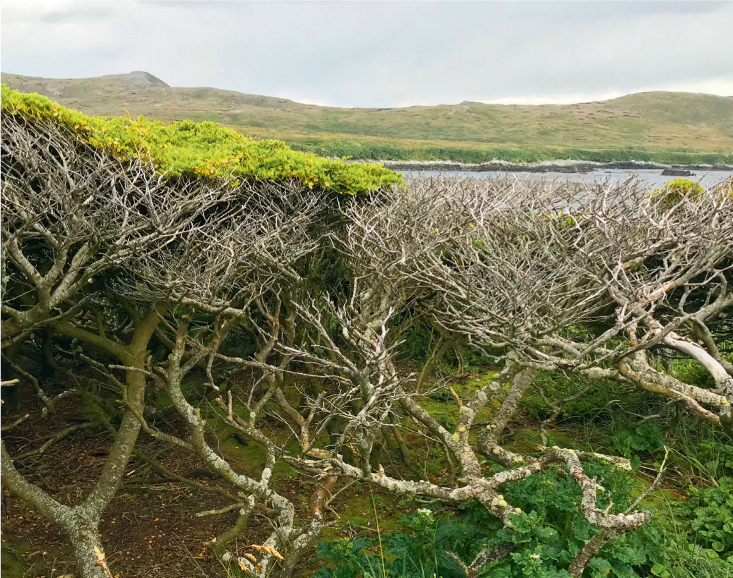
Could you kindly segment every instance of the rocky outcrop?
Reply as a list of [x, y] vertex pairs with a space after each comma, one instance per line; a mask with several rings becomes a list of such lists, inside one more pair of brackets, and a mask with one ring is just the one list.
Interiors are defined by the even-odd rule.
[[687, 176], [695, 176], [694, 173], [688, 170], [667, 168], [662, 171], [662, 176], [678, 176], [682, 177]]

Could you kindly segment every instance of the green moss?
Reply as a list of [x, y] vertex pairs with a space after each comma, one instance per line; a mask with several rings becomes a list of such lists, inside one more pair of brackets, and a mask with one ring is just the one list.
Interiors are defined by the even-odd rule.
[[59, 561], [68, 559], [67, 552], [60, 545], [48, 543], [43, 545], [43, 549], [39, 551], [38, 542], [34, 545], [18, 541], [4, 533], [2, 542], [0, 572], [3, 578], [20, 578], [28, 576], [46, 576], [51, 575], [56, 576], [64, 573], [58, 572], [55, 566], [68, 563]]
[[329, 189], [345, 194], [361, 194], [402, 183], [399, 175], [379, 165], [369, 164], [351, 164], [322, 158], [314, 154], [294, 151], [281, 141], [266, 140], [256, 141], [222, 125], [208, 121], [197, 123], [188, 120], [167, 125], [140, 117], [136, 119], [128, 117], [92, 117], [62, 106], [38, 94], [21, 94], [2, 85], [2, 113], [44, 120], [51, 120], [73, 131], [85, 142], [123, 155], [152, 160], [157, 169], [169, 176], [221, 177], [226, 175], [257, 180], [286, 180], [295, 179], [312, 188]]
[[27, 569], [23, 562], [22, 556], [31, 549], [29, 546], [24, 544], [20, 545], [11, 545], [4, 539], [2, 542], [1, 569], [2, 575], [11, 578], [19, 578], [25, 575]]

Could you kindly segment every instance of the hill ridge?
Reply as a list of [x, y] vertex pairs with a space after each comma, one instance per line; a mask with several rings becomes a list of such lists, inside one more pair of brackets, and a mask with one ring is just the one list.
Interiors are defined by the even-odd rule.
[[231, 126], [242, 132], [263, 138], [277, 138], [290, 143], [345, 139], [374, 139], [386, 142], [399, 140], [414, 146], [460, 146], [471, 148], [491, 146], [603, 149], [670, 150], [732, 154], [733, 150], [733, 97], [681, 92], [648, 91], [600, 101], [562, 105], [489, 104], [469, 101], [445, 105], [378, 108], [342, 108], [299, 103], [289, 99], [206, 87], [172, 87], [156, 76], [142, 70], [129, 73], [82, 79], [53, 79], [2, 73], [2, 82], [21, 92], [37, 92], [87, 114], [111, 116], [129, 113], [165, 121], [189, 119], [196, 121], [209, 120]]

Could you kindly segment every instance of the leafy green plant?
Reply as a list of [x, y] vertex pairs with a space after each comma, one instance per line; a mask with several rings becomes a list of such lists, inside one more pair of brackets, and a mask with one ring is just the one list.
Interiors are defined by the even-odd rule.
[[[568, 577], [567, 568], [585, 543], [599, 531], [586, 521], [577, 508], [582, 492], [570, 476], [565, 475], [563, 468], [555, 468], [548, 472], [506, 485], [504, 490], [507, 501], [521, 509], [523, 513], [511, 517], [513, 525], [511, 529], [502, 528], [491, 537], [487, 544], [496, 545], [507, 542], [515, 545], [515, 550], [509, 557], [486, 566], [482, 573], [486, 578], [533, 576], [540, 578]], [[631, 578], [644, 575], [648, 566], [665, 561], [661, 549], [662, 538], [657, 526], [653, 524], [623, 535], [605, 546], [597, 557], [592, 560], [588, 572], [589, 576], [600, 578], [610, 575]], [[586, 466], [587, 475], [597, 478], [609, 492], [613, 503], [612, 512], [617, 513], [627, 508], [634, 483], [629, 473], [598, 462], [589, 462]], [[598, 505], [605, 508], [609, 505], [607, 496], [598, 495]]]
[[651, 452], [664, 446], [664, 440], [661, 428], [658, 424], [650, 424], [637, 427], [633, 429], [623, 427], [619, 433], [611, 437], [609, 445], [626, 457], [632, 457], [633, 454], [639, 452]]
[[652, 575], [661, 578], [733, 578], [733, 559], [729, 557], [728, 562], [724, 559], [713, 549], [704, 547], [697, 543], [694, 534], [689, 525], [689, 521], [680, 517], [680, 513], [685, 513], [678, 508], [676, 503], [671, 503], [667, 509], [660, 527], [662, 528], [664, 537], [664, 563], [657, 563], [650, 569]]
[[718, 480], [719, 485], [706, 488], [691, 487], [688, 501], [677, 506], [680, 517], [688, 520], [696, 542], [702, 546], [713, 550], [733, 562], [733, 477], [723, 477]]
[[696, 544], [687, 542], [685, 538], [681, 540], [665, 540], [665, 562], [654, 564], [650, 570], [652, 576], [660, 578], [733, 578], [733, 563], [724, 561], [713, 549], [706, 549]]
[[[345, 578], [389, 576], [411, 578], [465, 578], [465, 573], [454, 557], [469, 565], [481, 550], [487, 547], [510, 544], [513, 550], [507, 557], [483, 566], [479, 576], [487, 578], [568, 578], [567, 568], [583, 546], [599, 530], [586, 521], [578, 509], [582, 491], [562, 467], [555, 467], [550, 471], [503, 486], [504, 495], [509, 503], [521, 509], [523, 513], [511, 516], [512, 527], [506, 528], [479, 503], [462, 505], [463, 515], [449, 520], [438, 519], [428, 510], [419, 510], [411, 516], [402, 515], [402, 523], [407, 529], [382, 538], [383, 550], [379, 549], [377, 540], [360, 539], [354, 542], [320, 543], [318, 558], [327, 560], [330, 564], [319, 572], [318, 578]], [[625, 534], [605, 546], [591, 562], [586, 575], [593, 578], [605, 578], [610, 575], [626, 578], [649, 576], [651, 567], [664, 568], [667, 562], [660, 526], [655, 521], [635, 531]], [[590, 462], [585, 466], [588, 474], [598, 479], [608, 491], [613, 502], [611, 512], [618, 513], [628, 507], [634, 481], [629, 473], [599, 462]], [[608, 496], [598, 494], [599, 507], [609, 507]], [[384, 554], [386, 562], [382, 571], [381, 558]]]
[[475, 553], [484, 535], [473, 521], [466, 517], [450, 520], [436, 520], [429, 509], [420, 509], [411, 516], [401, 515], [402, 522], [408, 532], [394, 532], [391, 536], [380, 539], [360, 538], [352, 542], [345, 539], [339, 539], [332, 543], [321, 542], [318, 546], [318, 558], [328, 561], [329, 565], [322, 568], [316, 573], [316, 578], [355, 578], [359, 576], [378, 578], [390, 576], [404, 578], [465, 578], [465, 573], [458, 563], [448, 552], [465, 560]]
[[367, 547], [372, 546], [373, 541], [367, 538], [360, 538], [352, 542], [344, 538], [339, 538], [332, 542], [319, 542], [317, 558], [327, 560], [332, 566], [324, 566], [315, 574], [315, 578], [354, 578], [361, 575], [376, 577], [383, 576], [381, 568], [372, 552], [368, 551]]

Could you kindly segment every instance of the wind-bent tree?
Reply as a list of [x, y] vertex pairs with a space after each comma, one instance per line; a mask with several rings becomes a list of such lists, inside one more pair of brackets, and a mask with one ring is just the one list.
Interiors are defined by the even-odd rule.
[[[587, 193], [562, 189], [491, 192], [454, 197], [448, 212], [456, 216], [454, 233], [441, 254], [434, 253], [429, 265], [417, 264], [404, 272], [418, 282], [441, 289], [433, 310], [440, 323], [466, 333], [487, 347], [511, 348], [521, 355], [525, 367], [557, 368], [624, 381], [682, 402], [694, 413], [714, 423], [729, 422], [731, 396], [731, 363], [722, 357], [706, 322], [730, 313], [733, 300], [730, 285], [733, 250], [733, 199], [727, 186], [677, 197], [664, 189], [652, 195], [637, 184], [629, 183], [621, 187], [600, 187]], [[647, 351], [661, 345], [698, 361], [712, 376], [717, 388], [708, 390], [682, 382], [650, 365]], [[585, 342], [571, 336], [570, 328], [585, 326], [595, 334]]]
[[[291, 358], [288, 354], [277, 356], [273, 348], [278, 341], [292, 347], [295, 337], [293, 300], [305, 283], [302, 263], [320, 247], [332, 203], [328, 195], [318, 194], [295, 182], [287, 184], [242, 184], [240, 213], [234, 218], [219, 221], [217, 228], [194, 230], [164, 250], [140, 257], [138, 267], [141, 273], [136, 286], [126, 289], [144, 299], [164, 298], [178, 306], [161, 329], [171, 350], [166, 362], [140, 370], [165, 389], [188, 428], [187, 438], [176, 438], [147, 425], [142, 414], [138, 416], [146, 432], [174, 446], [194, 453], [229, 486], [234, 503], [217, 514], [236, 508], [240, 511], [236, 524], [210, 542], [211, 550], [225, 563], [236, 563], [256, 576], [289, 576], [306, 548], [319, 536], [326, 522], [316, 515], [309, 526], [296, 527], [294, 503], [272, 488], [273, 468], [284, 452], [278, 441], [259, 428], [257, 421], [268, 402], [273, 402], [302, 427], [306, 420], [286, 398], [281, 387]], [[203, 371], [217, 408], [238, 435], [265, 448], [266, 456], [259, 478], [249, 476], [238, 469], [207, 440], [207, 426], [200, 409], [182, 390], [183, 379], [189, 374]], [[260, 549], [260, 559], [255, 561], [232, 554], [227, 547], [245, 530], [256, 506], [266, 506], [274, 528]], [[252, 390], [247, 400], [233, 398], [237, 393], [226, 385], [233, 372], [244, 368], [258, 370], [265, 391], [257, 397]], [[242, 357], [221, 352], [227, 338], [250, 328], [258, 338], [255, 354]], [[159, 270], [173, 267], [181, 273], [174, 282], [159, 277]]]
[[[328, 497], [339, 479], [362, 479], [389, 491], [423, 495], [454, 503], [477, 500], [508, 527], [519, 512], [500, 495], [500, 485], [536, 474], [560, 461], [584, 492], [580, 510], [599, 532], [577, 551], [568, 572], [578, 577], [606, 542], [651, 520], [650, 512], [636, 509], [639, 499], [626, 511], [613, 514], [598, 505], [596, 493], [606, 491], [584, 472], [582, 460], [601, 459], [628, 470], [629, 463], [624, 458], [543, 446], [539, 455], [516, 454], [500, 446], [500, 438], [539, 371], [561, 368], [593, 378], [610, 377], [681, 400], [695, 413], [718, 424], [720, 419], [702, 405], [719, 408], [725, 420], [727, 405], [724, 393], [674, 381], [661, 391], [625, 376], [627, 361], [660, 343], [648, 334], [641, 348], [628, 328], [654, 323], [649, 319], [659, 308], [648, 303], [635, 309], [617, 298], [621, 290], [647, 296], [659, 286], [668, 287], [668, 273], [657, 264], [673, 246], [689, 257], [673, 274], [697, 280], [688, 293], [710, 285], [704, 320], [728, 307], [726, 276], [729, 272], [731, 240], [729, 227], [715, 220], [729, 212], [728, 200], [712, 190], [708, 198], [682, 199], [697, 220], [686, 236], [668, 225], [672, 214], [654, 212], [661, 202], [633, 185], [592, 190], [515, 182], [416, 181], [409, 190], [383, 194], [371, 201], [343, 205], [347, 226], [328, 235], [341, 261], [342, 284], [317, 291], [290, 291], [258, 309], [268, 321], [260, 330], [270, 336], [268, 354], [259, 358], [263, 377], [276, 374], [281, 383], [287, 374], [318, 376], [324, 384], [313, 396], [304, 388], [301, 412], [285, 398], [282, 387], [270, 387], [256, 405], [248, 401], [249, 419], [241, 419], [233, 409], [232, 392], [216, 399], [231, 423], [249, 438], [265, 445], [271, 453], [321, 480], [319, 495]], [[454, 394], [461, 411], [456, 431], [450, 432], [422, 406], [409, 377], [397, 371], [394, 362], [400, 338], [400, 316], [407, 308], [426, 310], [445, 330], [469, 336], [474, 343], [504, 356], [505, 368], [494, 380], [466, 399]], [[454, 485], [448, 487], [425, 480], [405, 480], [387, 473], [380, 450], [404, 428], [438, 442], [457, 471]], [[301, 451], [294, 453], [256, 427], [258, 412], [265, 413], [272, 398], [283, 412], [269, 413], [291, 429]], [[470, 573], [511, 552], [511, 543], [485, 550], [465, 568]], [[478, 436], [471, 437], [478, 413], [494, 403], [499, 406]], [[645, 257], [632, 282], [618, 283], [620, 271], [630, 280], [630, 260]], [[498, 474], [487, 474], [480, 456], [508, 468]], [[645, 361], [655, 380], [668, 377]], [[277, 352], [278, 367], [266, 367], [268, 356]], [[573, 337], [582, 326], [588, 330], [584, 339]], [[301, 327], [302, 339], [293, 340], [294, 327]], [[232, 362], [253, 366], [252, 361], [229, 358]], [[704, 274], [719, 281], [699, 283]], [[661, 318], [666, 324], [683, 322]]]
[[[185, 244], [195, 234], [217, 245], [221, 222], [233, 221], [242, 231], [238, 241], [248, 244], [258, 236], [259, 220], [252, 220], [242, 201], [251, 191], [224, 179], [167, 181], [148, 164], [117, 158], [107, 151], [83, 143], [75, 135], [55, 124], [4, 114], [2, 152], [2, 228], [4, 255], [3, 296], [3, 363], [34, 383], [43, 402], [52, 410], [53, 404], [32, 375], [19, 367], [25, 340], [40, 328], [49, 328], [56, 334], [97, 348], [116, 359], [125, 370], [124, 383], [105, 370], [105, 360], [93, 359], [77, 350], [77, 355], [103, 374], [120, 396], [124, 407], [104, 469], [82, 504], [66, 506], [24, 479], [13, 466], [13, 459], [2, 445], [3, 484], [63, 528], [70, 538], [83, 576], [103, 576], [105, 572], [99, 561], [102, 550], [97, 527], [102, 513], [114, 495], [136, 443], [144, 410], [148, 344], [171, 305], [177, 303], [175, 290], [182, 274], [188, 284], [198, 274], [186, 266], [185, 252], [206, 250]], [[147, 299], [131, 299], [135, 294], [126, 289], [144, 282], [140, 272], [166, 282], [168, 294], [149, 295]], [[206, 261], [207, 274], [217, 282], [230, 282], [213, 261]], [[156, 254], [182, 251], [180, 262], [155, 262]], [[141, 256], [147, 256], [148, 269], [139, 271]]]
[[[212, 550], [228, 561], [227, 542], [237, 536], [255, 504], [269, 503], [277, 522], [256, 572], [268, 575], [281, 550], [286, 554], [282, 570], [286, 576], [323, 524], [317, 520], [305, 532], [294, 527], [294, 506], [270, 487], [274, 455], [271, 450], [259, 481], [235, 472], [207, 443], [199, 411], [181, 392], [181, 378], [191, 371], [203, 372], [213, 390], [220, 389], [214, 379], [234, 379], [242, 367], [258, 368], [268, 386], [266, 395], [289, 407], [279, 388], [290, 356], [268, 359], [276, 339], [293, 346], [295, 337], [293, 297], [305, 290], [300, 262], [315, 251], [336, 191], [361, 193], [399, 182], [399, 176], [381, 167], [347, 165], [292, 151], [280, 143], [258, 143], [210, 123], [180, 123], [168, 127], [142, 120], [89, 118], [34, 96], [3, 91], [2, 191], [3, 213], [3, 367], [33, 384], [48, 414], [61, 397], [78, 393], [114, 435], [109, 457], [97, 482], [80, 504], [66, 505], [27, 480], [21, 472], [32, 472], [32, 460], [42, 455], [49, 445], [13, 456], [2, 446], [3, 484], [65, 530], [73, 545], [82, 577], [108, 574], [97, 526], [102, 512], [116, 491], [141, 429], [179, 448], [192, 451], [231, 483], [236, 494], [221, 492], [239, 503], [246, 492], [239, 522]], [[50, 399], [32, 368], [40, 338], [45, 362], [54, 366], [61, 353], [89, 366], [118, 397], [118, 416], [81, 386]], [[164, 384], [190, 428], [189, 439], [179, 440], [146, 424], [145, 386], [149, 382]], [[256, 355], [228, 359], [218, 351], [228, 333], [256, 333]], [[148, 351], [152, 339], [170, 355], [161, 360]], [[75, 425], [57, 434], [56, 441], [77, 429]], [[246, 430], [267, 444], [251, 423]], [[222, 159], [221, 150], [226, 150], [232, 159]], [[223, 139], [212, 148], [211, 137]], [[85, 381], [70, 373], [75, 382]]]

